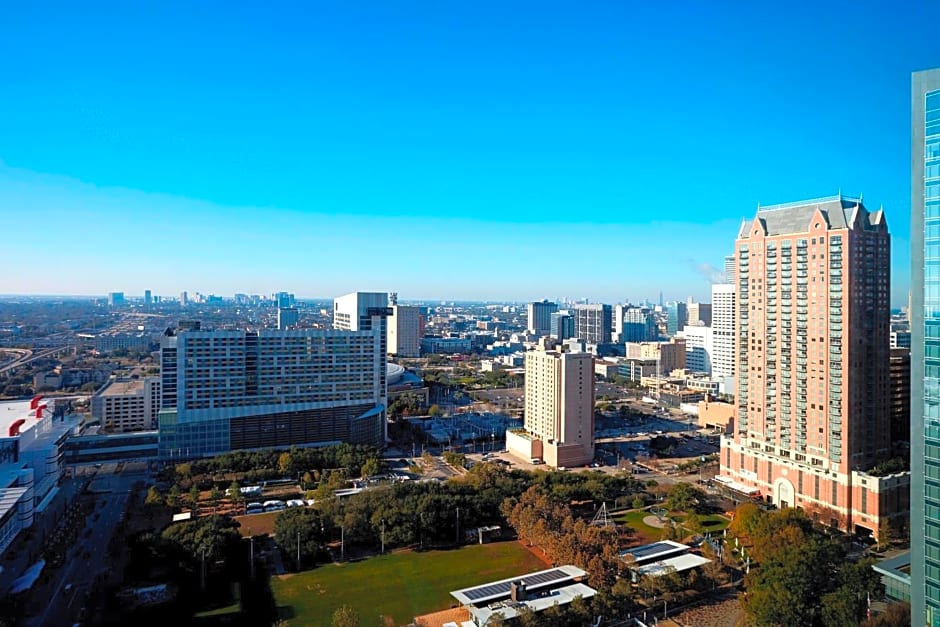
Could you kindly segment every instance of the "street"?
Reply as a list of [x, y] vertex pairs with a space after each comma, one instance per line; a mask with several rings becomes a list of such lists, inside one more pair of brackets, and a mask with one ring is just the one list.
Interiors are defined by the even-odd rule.
[[96, 580], [100, 574], [106, 577], [111, 571], [108, 547], [113, 533], [122, 519], [133, 484], [146, 476], [143, 472], [127, 474], [97, 474], [91, 485], [91, 490], [95, 492], [95, 507], [85, 520], [85, 526], [74, 546], [69, 549], [63, 567], [43, 586], [32, 591], [33, 598], [44, 600], [41, 613], [28, 619], [26, 625], [38, 627], [46, 625], [72, 625], [84, 621], [84, 608], [87, 598], [101, 582]]

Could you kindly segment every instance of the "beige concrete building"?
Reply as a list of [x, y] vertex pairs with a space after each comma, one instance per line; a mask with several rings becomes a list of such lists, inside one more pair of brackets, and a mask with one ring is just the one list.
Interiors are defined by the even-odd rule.
[[395, 304], [391, 306], [392, 313], [388, 319], [388, 342], [387, 353], [401, 357], [416, 358], [420, 356], [421, 340], [424, 333], [425, 323], [421, 307]]
[[655, 359], [659, 361], [659, 372], [666, 375], [674, 370], [686, 369], [686, 342], [684, 338], [674, 338], [667, 342], [644, 342], [636, 343], [630, 342], [625, 344], [626, 359]]
[[161, 381], [159, 377], [147, 377], [138, 379], [114, 380], [94, 395], [91, 402], [92, 416], [100, 422], [102, 429], [112, 433], [140, 431], [156, 429], [160, 407]]
[[524, 432], [507, 432], [507, 447], [510, 453], [527, 460], [540, 460], [553, 467], [571, 467], [590, 463], [594, 456], [594, 357], [590, 354], [547, 351], [532, 351], [525, 354], [525, 407]]
[[878, 532], [880, 522], [908, 505], [904, 492], [910, 475], [876, 476], [875, 467], [890, 456], [889, 420], [889, 312], [890, 240], [883, 211], [868, 212], [860, 200], [841, 196], [761, 208], [753, 220], [743, 224], [736, 243], [736, 349], [738, 369], [732, 434], [721, 439], [721, 474], [724, 480], [781, 507], [801, 507], [825, 524], [849, 531]]

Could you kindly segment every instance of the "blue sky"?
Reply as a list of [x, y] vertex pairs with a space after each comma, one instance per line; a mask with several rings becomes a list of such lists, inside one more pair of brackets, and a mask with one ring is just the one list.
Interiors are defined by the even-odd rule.
[[893, 237], [894, 303], [906, 303], [909, 272], [910, 71], [940, 65], [940, 2], [706, 3], [429, 2], [197, 3], [16, 3], [6, 7], [0, 25], [0, 215], [6, 228], [0, 252], [0, 293], [100, 294], [114, 290], [163, 294], [291, 291], [304, 296], [331, 296], [360, 288], [398, 291], [402, 298], [526, 299], [562, 296], [610, 301], [707, 296], [702, 264], [718, 266], [731, 250], [739, 223], [762, 205], [827, 195], [863, 193], [869, 209], [884, 205]]

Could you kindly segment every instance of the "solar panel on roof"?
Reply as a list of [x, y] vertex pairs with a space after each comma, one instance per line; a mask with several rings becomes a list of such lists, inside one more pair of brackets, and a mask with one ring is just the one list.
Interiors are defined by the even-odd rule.
[[463, 594], [472, 601], [493, 596], [499, 596], [510, 593], [511, 585], [508, 581], [503, 583], [493, 584], [482, 586], [464, 591]]
[[[465, 597], [472, 602], [484, 599], [508, 595], [511, 589], [511, 581], [504, 581], [459, 591]], [[572, 579], [571, 575], [560, 569], [549, 570], [519, 577], [516, 581], [523, 581], [528, 589], [532, 589], [555, 583]]]
[[633, 555], [635, 560], [639, 560], [665, 551], [676, 550], [675, 546], [662, 542], [658, 542], [649, 545], [638, 547], [627, 552]]

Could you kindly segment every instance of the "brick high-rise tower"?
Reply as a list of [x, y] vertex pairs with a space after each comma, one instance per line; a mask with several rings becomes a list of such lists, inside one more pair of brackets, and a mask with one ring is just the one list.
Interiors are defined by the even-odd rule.
[[867, 472], [890, 456], [889, 330], [890, 242], [884, 212], [868, 212], [860, 199], [841, 196], [760, 208], [752, 221], [743, 223], [735, 248], [736, 324], [736, 411], [730, 435], [722, 439], [720, 480], [741, 492], [751, 492], [781, 507], [801, 507], [825, 524], [852, 531], [862, 528], [877, 535], [881, 518], [896, 512], [910, 476], [878, 477]]

